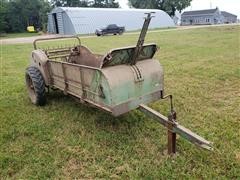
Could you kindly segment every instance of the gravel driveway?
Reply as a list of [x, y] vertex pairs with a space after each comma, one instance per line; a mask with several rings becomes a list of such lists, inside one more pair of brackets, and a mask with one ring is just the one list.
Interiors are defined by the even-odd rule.
[[[43, 35], [30, 37], [14, 38], [4, 39], [0, 40], [0, 44], [2, 45], [7, 44], [16, 44], [29, 43], [33, 43], [34, 40], [41, 38], [51, 38], [58, 37], [62, 37], [65, 35], [54, 34], [50, 34], [52, 35]], [[148, 33], [153, 33], [167, 31], [184, 30], [189, 29], [204, 28], [208, 27], [225, 26], [231, 26], [240, 25], [238, 24], [222, 24], [218, 25], [211, 25], [193, 26], [178, 26], [177, 28], [173, 29], [167, 29], [153, 30], [149, 30]], [[85, 36], [80, 37], [81, 39], [86, 38], [92, 38], [97, 37], [93, 35], [89, 36], [83, 35]], [[140, 34], [138, 33], [140, 32], [128, 32], [126, 33], [123, 34], [125, 35]]]
[[28, 37], [16, 38], [12, 38], [4, 39], [0, 40], [0, 44], [16, 44], [29, 43], [33, 43], [34, 40], [41, 38], [50, 38], [57, 37], [61, 37], [61, 35], [52, 34], [50, 35], [43, 35]]

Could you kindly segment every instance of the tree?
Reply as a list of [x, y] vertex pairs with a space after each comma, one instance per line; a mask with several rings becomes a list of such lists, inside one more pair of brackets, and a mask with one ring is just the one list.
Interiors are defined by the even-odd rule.
[[22, 32], [26, 30], [26, 27], [30, 25], [36, 27], [34, 28], [44, 29], [46, 28], [47, 16], [47, 12], [51, 11], [50, 10], [50, 6], [48, 0], [12, 0], [8, 2], [6, 16], [7, 27], [6, 30], [8, 32]]
[[117, 8], [119, 7], [119, 3], [114, 0], [52, 0], [51, 3], [53, 7], [90, 7], [107, 8]]
[[145, 1], [147, 0], [129, 0], [129, 1], [130, 6], [137, 8], [150, 9], [160, 9], [166, 12], [171, 16], [174, 16], [177, 10], [181, 12], [184, 9], [189, 6], [192, 0], [151, 0]]
[[114, 1], [116, 0], [95, 0], [89, 5], [92, 7], [108, 8], [119, 8], [119, 3], [117, 2]]
[[8, 25], [6, 20], [7, 14], [7, 8], [8, 2], [5, 0], [1, 0], [0, 11], [0, 33], [6, 32]]
[[48, 30], [47, 29], [48, 16], [47, 13], [49, 13], [51, 11], [51, 7], [49, 1], [47, 0], [46, 1], [42, 0], [39, 2], [41, 3], [41, 7], [39, 11], [39, 20], [40, 28], [44, 31]]
[[90, 0], [51, 0], [51, 3], [53, 7], [88, 7], [89, 1]]

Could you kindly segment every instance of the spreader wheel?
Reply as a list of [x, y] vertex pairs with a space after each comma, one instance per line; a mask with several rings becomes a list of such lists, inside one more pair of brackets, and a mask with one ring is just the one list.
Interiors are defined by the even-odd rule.
[[25, 74], [26, 84], [29, 96], [33, 104], [37, 105], [42, 106], [46, 104], [45, 86], [45, 84], [44, 79], [39, 69], [35, 67], [32, 66], [28, 67]]

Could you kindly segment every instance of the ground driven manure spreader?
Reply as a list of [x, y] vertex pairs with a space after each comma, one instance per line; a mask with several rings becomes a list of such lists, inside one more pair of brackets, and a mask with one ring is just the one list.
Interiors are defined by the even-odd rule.
[[[173, 108], [172, 95], [164, 95], [164, 83], [163, 69], [158, 60], [152, 59], [158, 48], [156, 44], [143, 44], [153, 13], [146, 13], [145, 20], [136, 46], [127, 47], [114, 49], [104, 55], [94, 54], [86, 47], [82, 45], [78, 36], [46, 39], [38, 39], [33, 42], [34, 48], [31, 55], [31, 62], [29, 66], [26, 70], [26, 84], [29, 96], [33, 104], [43, 106], [46, 102], [46, 90], [53, 89], [61, 90], [64, 94], [73, 96], [79, 100], [82, 104], [90, 105], [110, 113], [114, 116], [118, 116], [134, 109], [138, 109], [167, 128], [168, 138], [168, 153], [173, 155], [176, 151], [176, 133], [195, 144], [206, 149], [211, 149], [211, 143], [188, 129], [180, 125], [176, 120], [176, 113]], [[46, 48], [38, 48], [39, 41], [60, 40], [66, 38], [76, 38], [79, 44], [70, 47]], [[152, 109], [145, 104], [167, 98], [170, 100], [170, 113], [167, 117]]]

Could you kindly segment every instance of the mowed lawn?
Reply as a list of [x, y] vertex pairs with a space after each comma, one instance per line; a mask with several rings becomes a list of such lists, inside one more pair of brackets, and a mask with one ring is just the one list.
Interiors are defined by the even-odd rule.
[[[190, 129], [214, 143], [214, 151], [210, 152], [199, 148], [180, 137], [177, 140], [177, 155], [173, 157], [166, 156], [167, 140], [166, 129], [156, 122], [148, 118], [136, 109], [120, 117], [115, 118], [99, 110], [82, 105], [71, 98], [59, 92], [52, 92], [47, 95], [48, 101], [45, 107], [37, 107], [31, 104], [26, 91], [24, 75], [32, 48], [32, 44], [6, 45], [1, 45], [1, 51], [0, 131], [0, 179], [10, 178], [17, 179], [48, 179], [69, 178], [88, 179], [92, 178], [135, 179], [240, 179], [240, 60], [240, 25], [199, 29], [150, 33], [146, 37], [146, 42], [156, 42], [161, 48], [155, 56], [163, 65], [165, 72], [165, 94], [173, 94], [179, 123]], [[82, 39], [82, 44], [86, 45], [95, 52], [103, 54], [112, 48], [136, 44], [138, 35], [124, 35], [122, 36], [110, 36], [95, 38], [88, 38]], [[149, 105], [154, 109], [166, 115], [168, 114], [168, 101], [159, 101]]]

